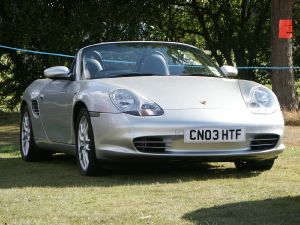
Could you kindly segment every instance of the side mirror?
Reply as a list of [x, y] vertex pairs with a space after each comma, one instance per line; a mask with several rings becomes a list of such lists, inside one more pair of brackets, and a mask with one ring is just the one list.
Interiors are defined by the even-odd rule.
[[225, 65], [220, 68], [223, 73], [228, 77], [234, 77], [238, 75], [238, 71], [235, 67], [226, 65]]
[[44, 76], [47, 78], [68, 78], [70, 76], [70, 72], [68, 68], [64, 66], [54, 66], [56, 67], [51, 67], [44, 70]]

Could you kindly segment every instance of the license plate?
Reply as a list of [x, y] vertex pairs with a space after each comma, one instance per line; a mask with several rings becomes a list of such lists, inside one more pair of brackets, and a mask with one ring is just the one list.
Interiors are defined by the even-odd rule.
[[184, 142], [187, 143], [196, 143], [221, 142], [241, 142], [245, 141], [245, 130], [242, 128], [194, 128], [192, 129], [185, 129], [184, 134]]

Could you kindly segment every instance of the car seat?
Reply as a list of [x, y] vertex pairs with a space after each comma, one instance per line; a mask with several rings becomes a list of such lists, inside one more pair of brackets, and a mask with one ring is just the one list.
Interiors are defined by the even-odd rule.
[[95, 78], [96, 74], [101, 71], [103, 70], [103, 65], [102, 58], [100, 54], [101, 53], [95, 52], [97, 51], [93, 51], [88, 53], [84, 56], [84, 67], [85, 77], [86, 79]]
[[138, 72], [143, 73], [150, 73], [164, 75], [170, 75], [169, 69], [164, 56], [161, 52], [156, 51], [150, 55], [148, 55], [142, 58], [140, 64], [139, 62]]

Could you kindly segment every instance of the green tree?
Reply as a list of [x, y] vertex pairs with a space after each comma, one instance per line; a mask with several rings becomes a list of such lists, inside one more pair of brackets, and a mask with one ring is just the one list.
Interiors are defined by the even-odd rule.
[[[112, 0], [110, 1], [98, 0], [81, 1], [77, 0], [43, 0], [39, 1], [33, 0], [4, 0], [0, 2], [0, 15], [2, 19], [0, 25], [0, 43], [5, 45], [34, 50], [62, 53], [74, 55], [79, 48], [87, 45], [105, 41], [128, 40], [133, 40], [142, 39], [144, 35], [148, 35], [147, 30], [145, 27], [146, 15], [153, 15], [155, 1], [148, 1], [144, 2], [136, 1]], [[43, 76], [43, 70], [47, 67], [55, 65], [70, 64], [70, 59], [60, 57], [30, 54], [3, 49], [0, 49], [0, 104], [12, 109], [17, 105], [24, 90], [32, 81]]]
[[[208, 51], [220, 66], [224, 64], [244, 66], [270, 65], [270, 0], [222, 0], [218, 1], [208, 0], [147, 0], [143, 1], [133, 0], [112, 0], [108, 1], [102, 0], [28, 0], [1, 0], [0, 5], [0, 44], [34, 50], [62, 53], [74, 55], [78, 49], [84, 46], [105, 41], [132, 40], [156, 40], [179, 41], [195, 45]], [[12, 109], [17, 105], [24, 90], [31, 81], [43, 76], [43, 70], [47, 67], [55, 65], [68, 65], [72, 61], [68, 58], [29, 54], [2, 49], [0, 49], [0, 104]], [[243, 78], [263, 82], [268, 82], [270, 78], [266, 72], [249, 70], [241, 70], [239, 76]], [[295, 48], [295, 62], [300, 64], [300, 48]], [[300, 36], [298, 31], [296, 34], [295, 47]]]
[[[295, 1], [293, 7], [293, 32], [294, 36], [293, 43], [293, 57], [294, 65], [296, 66], [300, 66], [300, 1], [298, 0], [299, 1]], [[299, 75], [299, 72], [298, 73]]]
[[[224, 64], [243, 66], [267, 65], [269, 61], [268, 57], [269, 53], [269, 48], [270, 4], [269, 0], [222, 0], [218, 1], [208, 0], [200, 0], [179, 1], [160, 3], [165, 5], [165, 11], [161, 11], [160, 20], [154, 27], [165, 35], [165, 39], [175, 41], [185, 41], [198, 45], [210, 51], [211, 55], [220, 66]], [[257, 79], [253, 70], [244, 70], [239, 73], [241, 78], [253, 80]]]

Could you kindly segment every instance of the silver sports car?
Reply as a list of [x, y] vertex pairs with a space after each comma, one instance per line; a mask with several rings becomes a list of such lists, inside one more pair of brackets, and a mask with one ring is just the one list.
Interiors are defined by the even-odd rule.
[[80, 172], [84, 175], [91, 175], [102, 169], [101, 166], [104, 160], [112, 161], [129, 160], [140, 161], [162, 160], [233, 161], [237, 169], [258, 170], [270, 170], [276, 158], [284, 149], [283, 142], [284, 122], [277, 98], [271, 90], [255, 82], [228, 78], [237, 75], [237, 70], [230, 66], [219, 67], [198, 48], [185, 44], [165, 42], [114, 42], [98, 44], [82, 48], [78, 52], [70, 69], [63, 66], [51, 67], [44, 71], [45, 79], [36, 80], [26, 89], [21, 105], [20, 141], [22, 158], [26, 161], [35, 161], [56, 152], [75, 154]]

